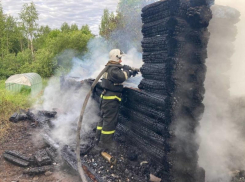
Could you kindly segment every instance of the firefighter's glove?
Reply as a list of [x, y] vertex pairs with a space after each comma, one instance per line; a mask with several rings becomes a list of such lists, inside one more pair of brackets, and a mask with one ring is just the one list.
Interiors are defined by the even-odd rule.
[[131, 76], [135, 77], [138, 73], [138, 71], [137, 70], [133, 70], [132, 72], [131, 70]]
[[126, 71], [130, 71], [132, 68], [131, 67], [127, 65], [123, 65], [123, 70]]

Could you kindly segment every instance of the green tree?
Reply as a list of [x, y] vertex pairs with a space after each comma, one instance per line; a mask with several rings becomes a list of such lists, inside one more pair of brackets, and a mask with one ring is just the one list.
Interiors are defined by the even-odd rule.
[[45, 77], [50, 77], [55, 73], [55, 69], [66, 70], [68, 71], [72, 66], [72, 57], [83, 55], [87, 50], [87, 45], [90, 39], [94, 37], [94, 36], [87, 25], [82, 26], [80, 31], [75, 23], [70, 26], [65, 22], [60, 29], [55, 29], [53, 30], [47, 26], [38, 27], [36, 22], [38, 19], [38, 14], [34, 4], [24, 4], [19, 16], [20, 16], [20, 22], [19, 22], [11, 16], [7, 16], [3, 14], [3, 11], [0, 2], [0, 78], [5, 78], [15, 74], [27, 72], [36, 72]]
[[72, 24], [70, 28], [71, 31], [75, 31], [79, 30], [77, 25], [76, 24]]
[[69, 23], [64, 22], [61, 26], [61, 31], [63, 32], [67, 32], [71, 31], [71, 27], [67, 24]]
[[30, 42], [30, 46], [33, 58], [34, 58], [34, 48], [33, 44], [34, 34], [36, 32], [37, 28], [38, 13], [36, 9], [35, 5], [32, 1], [29, 6], [29, 4], [27, 3], [24, 4], [22, 8], [20, 15], [19, 13], [20, 19], [21, 19], [23, 24], [22, 24], [27, 37], [27, 40], [28, 38]]
[[118, 16], [116, 16], [112, 13], [110, 13], [108, 9], [105, 9], [102, 17], [100, 26], [99, 27], [99, 34], [106, 39], [109, 40], [111, 34], [116, 28], [118, 24]]
[[81, 53], [81, 52], [86, 51], [87, 42], [92, 38], [93, 38], [93, 36], [91, 32], [87, 34], [84, 34], [84, 33], [80, 31], [68, 32], [62, 32], [58, 33], [57, 31], [51, 31], [50, 34], [51, 34], [47, 40], [46, 39], [47, 48], [53, 52], [54, 54], [58, 54], [66, 49], [73, 49]]
[[101, 20], [100, 28], [100, 32], [99, 32], [102, 37], [106, 39], [110, 42], [111, 46], [121, 48], [121, 49], [126, 51], [133, 47], [137, 48], [139, 52], [140, 50], [141, 52], [141, 41], [143, 36], [142, 35], [141, 30], [142, 26], [141, 15], [141, 10], [145, 5], [155, 1], [157, 0], [119, 0], [116, 15], [112, 14], [114, 13], [108, 13], [110, 12], [106, 9], [105, 8], [104, 13]]
[[53, 31], [52, 29], [48, 35], [48, 38], [51, 39], [58, 37], [59, 34], [61, 34], [61, 31], [58, 29], [54, 29]]
[[20, 67], [26, 63], [29, 64], [33, 63], [32, 62], [32, 56], [31, 51], [30, 49], [26, 49], [22, 52], [19, 52], [16, 57], [17, 57], [17, 63], [19, 67], [20, 65]]
[[11, 54], [9, 53], [8, 55], [7, 53], [1, 61], [1, 68], [2, 68], [1, 70], [0, 77], [5, 78], [6, 78], [12, 75], [13, 74], [17, 73], [19, 68], [16, 63], [16, 58], [15, 54]]
[[69, 43], [69, 48], [79, 51], [81, 53], [87, 51], [87, 44], [89, 40], [93, 37], [92, 33], [90, 31], [90, 34], [84, 34], [84, 33], [80, 31], [77, 31], [67, 36], [71, 37], [70, 38]]
[[15, 27], [16, 29], [15, 34], [18, 40], [19, 48], [21, 49], [19, 49], [21, 52], [25, 50], [24, 49], [28, 48], [29, 42], [27, 35], [26, 35], [24, 27], [22, 22], [17, 22], [17, 26]]
[[47, 25], [46, 26], [42, 26], [39, 28], [39, 32], [41, 35], [45, 35], [45, 36], [49, 34], [51, 32], [51, 28]]
[[86, 24], [87, 25], [83, 25], [80, 30], [83, 34], [90, 35], [92, 35], [91, 31], [88, 25]]
[[[18, 28], [16, 19], [11, 16], [7, 16], [6, 18], [5, 25], [5, 29], [6, 43], [6, 47], [8, 50], [8, 52], [17, 54], [20, 50], [21, 52], [21, 47], [19, 43], [19, 37], [21, 34], [20, 29]], [[22, 37], [23, 39], [23, 36]]]
[[4, 32], [5, 34], [4, 30], [5, 26], [5, 15], [4, 17], [2, 6], [0, 1], [0, 51], [1, 57], [3, 60], [5, 49], [5, 37]]
[[46, 49], [39, 49], [36, 53], [36, 60], [33, 64], [33, 70], [38, 73], [43, 77], [48, 77], [52, 76], [56, 67], [56, 64], [54, 60], [54, 55], [50, 50]]
[[35, 35], [34, 45], [35, 45], [34, 49], [37, 50], [41, 48], [44, 48], [46, 46], [45, 43], [46, 40], [49, 35], [50, 31], [51, 33], [51, 29], [47, 24], [46, 26], [42, 26], [40, 27]]

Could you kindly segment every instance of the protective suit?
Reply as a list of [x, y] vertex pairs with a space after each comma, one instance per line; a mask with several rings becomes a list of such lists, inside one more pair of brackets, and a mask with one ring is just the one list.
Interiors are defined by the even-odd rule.
[[[103, 90], [101, 96], [101, 100], [100, 105], [102, 120], [98, 123], [96, 133], [96, 137], [99, 142], [97, 146], [95, 146], [98, 150], [103, 149], [115, 150], [115, 144], [113, 141], [113, 137], [118, 121], [117, 121], [121, 99], [123, 87], [122, 83], [126, 80], [131, 76], [130, 67], [126, 65], [123, 66], [123, 70], [115, 65], [120, 65], [121, 61], [121, 57], [122, 55], [120, 50], [114, 49], [109, 53], [110, 60], [107, 64], [113, 65], [104, 73], [100, 87], [101, 86]], [[119, 54], [117, 55], [113, 54], [114, 52]]]

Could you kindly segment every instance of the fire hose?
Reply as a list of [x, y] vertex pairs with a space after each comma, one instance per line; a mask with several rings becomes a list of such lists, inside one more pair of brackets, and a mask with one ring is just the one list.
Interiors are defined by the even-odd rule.
[[[81, 178], [82, 182], [87, 182], [87, 180], [84, 171], [82, 167], [80, 153], [80, 145], [81, 137], [80, 135], [83, 118], [86, 107], [90, 97], [94, 89], [94, 88], [102, 76], [109, 68], [109, 67], [113, 66], [114, 67], [123, 68], [123, 66], [121, 65], [116, 65], [112, 64], [114, 65], [107, 65], [100, 73], [96, 78], [93, 83], [90, 90], [87, 94], [83, 104], [82, 110], [81, 110], [79, 119], [77, 127], [77, 133], [76, 142], [77, 140], [76, 147], [76, 154], [77, 160], [78, 172]], [[139, 69], [131, 68], [132, 72], [133, 71], [139, 72], [140, 70]]]

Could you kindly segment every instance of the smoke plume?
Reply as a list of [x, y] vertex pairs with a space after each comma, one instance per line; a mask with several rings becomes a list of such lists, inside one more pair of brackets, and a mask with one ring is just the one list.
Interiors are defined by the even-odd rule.
[[[241, 0], [216, 0], [216, 5], [212, 7], [214, 15], [210, 23], [209, 30], [211, 34], [208, 48], [207, 71], [205, 86], [206, 92], [204, 101], [205, 107], [205, 111], [201, 123], [201, 127], [199, 132], [201, 139], [201, 143], [199, 151], [199, 164], [206, 170], [206, 182], [228, 182], [232, 179], [231, 175], [232, 171], [245, 169], [245, 162], [244, 155], [245, 151], [244, 130], [243, 131], [245, 118], [242, 109], [244, 109], [244, 99], [236, 99], [237, 96], [244, 96], [244, 91], [245, 83], [243, 86], [245, 74], [243, 57], [244, 58], [243, 44], [244, 38], [244, 30], [245, 2]], [[239, 14], [239, 10], [241, 14], [239, 24]]]
[[[113, 48], [102, 38], [98, 37], [91, 40], [88, 44], [88, 52], [82, 56], [75, 54], [73, 50], [67, 50], [57, 56], [61, 68], [57, 74], [57, 75], [50, 79], [48, 85], [45, 89], [43, 97], [43, 101], [42, 105], [36, 106], [36, 108], [46, 110], [52, 110], [54, 109], [58, 111], [57, 118], [52, 122], [55, 126], [52, 132], [52, 137], [64, 144], [71, 144], [75, 142], [75, 136], [77, 127], [76, 125], [78, 121], [83, 102], [90, 88], [88, 85], [84, 85], [80, 90], [72, 87], [66, 90], [62, 90], [59, 76], [63, 70], [64, 71], [71, 70], [65, 76], [65, 78], [77, 83], [85, 79], [91, 78], [95, 79], [97, 76], [105, 66], [109, 59], [109, 51]], [[91, 132], [96, 123], [100, 120], [98, 107], [94, 100], [91, 99], [87, 107], [84, 119], [83, 118], [82, 133], [85, 134]], [[138, 68], [142, 66], [142, 54], [138, 52], [135, 48], [131, 48], [122, 59], [123, 63]], [[128, 80], [124, 85], [131, 87], [137, 87], [137, 86], [141, 80], [141, 76], [139, 75], [134, 78]]]

